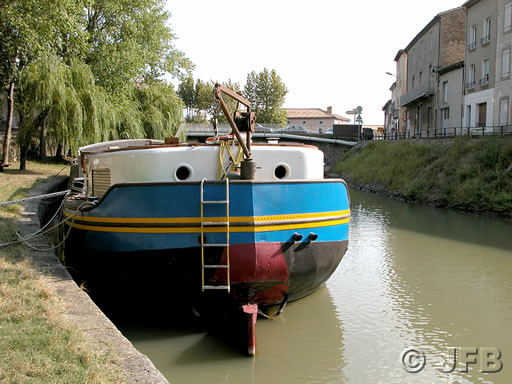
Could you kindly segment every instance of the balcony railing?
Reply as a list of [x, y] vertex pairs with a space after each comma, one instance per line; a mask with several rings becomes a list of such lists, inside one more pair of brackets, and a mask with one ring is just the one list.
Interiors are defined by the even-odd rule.
[[400, 106], [404, 106], [414, 101], [422, 98], [429, 97], [435, 94], [434, 88], [430, 82], [431, 81], [427, 81], [416, 88], [407, 93], [400, 97]]
[[489, 74], [485, 74], [480, 80], [480, 85], [487, 85], [489, 82]]
[[471, 90], [469, 89], [474, 89], [475, 87], [475, 81], [471, 81], [466, 84], [466, 89]]
[[470, 42], [468, 45], [468, 50], [472, 50], [476, 48], [477, 44], [476, 41], [472, 41], [474, 42]]
[[481, 43], [482, 45], [486, 44], [490, 42], [491, 38], [490, 34], [488, 35], [487, 35], [481, 38]]

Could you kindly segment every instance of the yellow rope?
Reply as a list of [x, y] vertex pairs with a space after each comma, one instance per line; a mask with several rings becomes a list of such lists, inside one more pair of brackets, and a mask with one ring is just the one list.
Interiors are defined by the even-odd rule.
[[233, 152], [230, 144], [235, 142], [232, 140], [221, 140], [219, 147], [219, 161], [217, 173], [217, 179], [221, 181], [221, 178], [225, 176], [227, 177], [227, 173], [224, 167], [224, 155], [226, 150], [232, 163], [229, 170], [234, 170], [240, 167], [241, 160], [243, 159], [243, 151], [240, 145], [238, 147], [238, 152], [236, 157]]

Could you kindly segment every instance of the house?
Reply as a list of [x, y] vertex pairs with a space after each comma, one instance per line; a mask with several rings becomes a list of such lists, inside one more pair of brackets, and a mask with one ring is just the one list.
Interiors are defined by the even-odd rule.
[[384, 112], [384, 123], [383, 130], [386, 134], [386, 135], [390, 133], [393, 129], [395, 126], [393, 118], [393, 108], [392, 99], [391, 99], [386, 102], [386, 104], [381, 108]]
[[304, 126], [309, 132], [325, 132], [330, 128], [332, 129], [334, 124], [349, 124], [351, 120], [349, 118], [336, 114], [332, 112], [332, 107], [328, 106], [326, 111], [319, 108], [285, 108], [287, 115], [287, 121], [288, 125], [293, 125]]
[[400, 98], [407, 93], [407, 53], [402, 48], [397, 53], [394, 60], [396, 63], [396, 76], [395, 87], [391, 90], [392, 94], [393, 112], [393, 119], [398, 127], [398, 131], [401, 137], [407, 136], [407, 108], [400, 105]]
[[496, 60], [494, 82], [495, 93], [494, 102], [494, 120], [493, 125], [499, 129], [504, 126], [511, 125], [510, 113], [511, 113], [510, 103], [512, 99], [512, 79], [510, 70], [511, 60], [512, 38], [512, 2], [509, 0], [498, 0], [497, 5], [497, 23], [495, 23], [497, 30], [495, 36], [491, 35], [490, 40], [496, 39]]
[[[497, 79], [496, 64], [497, 34], [498, 0], [470, 0], [463, 4], [466, 8], [467, 25], [466, 30], [468, 40], [465, 52], [465, 62], [466, 72], [465, 76], [464, 115], [464, 127], [492, 127], [494, 120], [495, 84]], [[501, 5], [506, 9], [503, 0]], [[510, 36], [508, 39], [510, 44]]]
[[[451, 127], [460, 126], [461, 122], [456, 110], [462, 104], [463, 96], [461, 82], [457, 83], [456, 79], [462, 75], [463, 69], [458, 63], [464, 62], [465, 48], [465, 11], [463, 6], [438, 14], [419, 32], [404, 50], [407, 57], [406, 84], [407, 93], [400, 95], [400, 107], [406, 107], [406, 114], [405, 119], [409, 137], [433, 136], [437, 129]], [[444, 79], [440, 76], [444, 74]]]

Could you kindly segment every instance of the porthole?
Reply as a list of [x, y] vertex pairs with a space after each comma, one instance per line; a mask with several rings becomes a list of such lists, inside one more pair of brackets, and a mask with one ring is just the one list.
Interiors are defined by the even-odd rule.
[[176, 169], [174, 174], [175, 180], [180, 181], [184, 181], [190, 179], [193, 173], [193, 171], [189, 164], [180, 164]]
[[277, 179], [283, 179], [287, 178], [290, 174], [290, 169], [287, 163], [281, 163], [277, 165], [274, 170], [274, 177]]

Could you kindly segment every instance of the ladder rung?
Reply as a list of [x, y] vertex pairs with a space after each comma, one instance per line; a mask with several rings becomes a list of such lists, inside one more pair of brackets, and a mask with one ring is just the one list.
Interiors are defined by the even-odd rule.
[[212, 264], [207, 264], [203, 265], [203, 268], [224, 268], [229, 269], [229, 264], [216, 265]]
[[210, 201], [202, 201], [202, 204], [226, 204], [229, 202], [226, 200], [217, 200], [213, 201], [214, 200]]
[[209, 285], [205, 285], [206, 286], [203, 286], [204, 291], [206, 289], [210, 289], [215, 290], [213, 289], [222, 290], [229, 290], [230, 288], [229, 286], [225, 285], [213, 286]]
[[223, 244], [219, 243], [211, 243], [207, 244], [203, 244], [202, 246], [205, 247], [228, 247], [229, 245], [230, 244], [221, 243]]
[[204, 222], [201, 224], [206, 225], [212, 225], [225, 226], [229, 225], [229, 222]]

